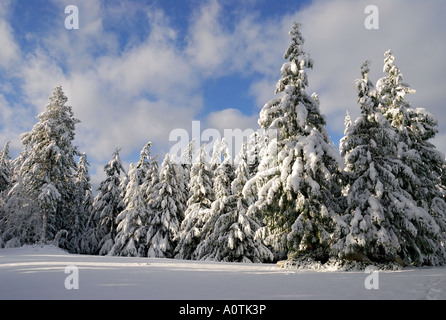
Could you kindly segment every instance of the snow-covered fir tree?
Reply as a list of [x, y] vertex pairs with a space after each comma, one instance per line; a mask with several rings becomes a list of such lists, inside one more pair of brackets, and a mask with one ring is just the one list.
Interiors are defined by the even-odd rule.
[[[264, 150], [265, 137], [261, 136], [258, 132], [254, 132], [250, 137], [247, 143], [246, 148], [246, 162], [248, 171], [246, 176], [248, 181], [256, 175], [258, 171], [260, 162], [262, 158]], [[256, 183], [245, 184], [246, 188], [244, 189], [243, 196], [245, 197], [249, 204], [257, 202], [258, 196], [258, 190], [261, 183], [257, 179]], [[244, 161], [240, 157], [236, 158], [236, 165], [239, 160]]]
[[78, 202], [79, 210], [85, 213], [87, 217], [79, 243], [79, 253], [84, 254], [95, 254], [98, 249], [98, 244], [99, 240], [96, 235], [98, 221], [95, 220], [95, 213], [93, 205], [94, 199], [90, 179], [89, 169], [90, 164], [85, 153], [83, 153], [78, 162], [78, 170], [75, 181], [78, 198]]
[[171, 159], [169, 154], [166, 154], [160, 169], [160, 173], [159, 182], [153, 188], [150, 204], [150, 219], [146, 229], [147, 249], [147, 257], [173, 258], [181, 223], [184, 217], [185, 208], [184, 193], [182, 182], [183, 177], [182, 168]]
[[117, 229], [116, 218], [121, 211], [125, 208], [122, 196], [123, 192], [122, 187], [122, 179], [126, 178], [127, 175], [120, 159], [118, 148], [113, 154], [112, 158], [104, 167], [106, 178], [101, 182], [96, 196], [93, 203], [94, 217], [97, 226], [96, 235], [98, 242], [98, 254], [103, 255], [108, 254], [112, 247], [113, 247]]
[[9, 146], [10, 142], [7, 142], [4, 147], [0, 153], [0, 193], [6, 191], [10, 188], [11, 184], [12, 172], [13, 171], [10, 154], [9, 150]]
[[413, 108], [405, 98], [406, 94], [416, 93], [403, 80], [402, 72], [395, 66], [392, 51], [388, 50], [385, 55], [383, 72], [388, 75], [377, 81], [377, 88], [381, 101], [381, 109], [387, 119], [398, 134], [399, 140], [398, 157], [411, 168], [413, 176], [408, 176], [406, 172], [402, 172], [399, 176], [400, 184], [416, 201], [419, 206], [427, 210], [434, 218], [441, 229], [441, 233], [446, 235], [446, 217], [445, 186], [442, 180], [445, 164], [444, 155], [438, 151], [431, 141], [438, 131], [438, 122], [435, 117], [423, 108]]
[[0, 153], [0, 248], [4, 247], [4, 242], [2, 239], [2, 233], [3, 233], [7, 218], [7, 215], [5, 209], [5, 200], [6, 202], [8, 192], [11, 187], [12, 183], [11, 178], [12, 180], [12, 175], [13, 169], [9, 151], [9, 142], [5, 144], [3, 149]]
[[87, 231], [87, 226], [92, 213], [92, 208], [93, 198], [92, 189], [90, 181], [89, 169], [88, 168], [90, 165], [88, 161], [86, 153], [83, 153], [78, 160], [77, 170], [74, 176], [74, 188], [73, 203], [69, 220], [70, 227], [68, 229], [67, 249], [71, 252], [78, 253], [85, 252], [82, 248], [84, 236]]
[[145, 181], [147, 174], [151, 169], [152, 163], [151, 165], [152, 159], [151, 151], [152, 143], [150, 140], [142, 149], [140, 153], [140, 158], [136, 165], [136, 169], [138, 170], [139, 184], [142, 185]]
[[223, 145], [225, 142], [217, 138], [214, 142], [213, 144], [212, 151], [212, 155], [209, 163], [211, 171], [214, 172], [217, 168], [222, 162], [222, 151]]
[[72, 108], [66, 105], [67, 99], [61, 87], [57, 86], [50, 98], [45, 110], [37, 116], [39, 120], [31, 131], [21, 135], [21, 139], [24, 149], [16, 162], [18, 166], [15, 170], [15, 184], [9, 199], [12, 203], [7, 204], [11, 221], [15, 221], [15, 233], [22, 243], [34, 243], [38, 241], [42, 243], [54, 240], [56, 235], [69, 227], [68, 219], [70, 215], [73, 198], [74, 185], [72, 177], [76, 169], [76, 164], [74, 157], [78, 154], [77, 149], [73, 144], [75, 133], [75, 125], [80, 122], [73, 115]]
[[196, 248], [202, 239], [201, 235], [202, 229], [205, 223], [211, 205], [215, 198], [213, 187], [213, 174], [210, 169], [206, 151], [206, 143], [200, 147], [196, 161], [192, 165], [190, 176], [189, 190], [191, 195], [187, 202], [187, 206], [178, 237], [178, 243], [175, 252], [175, 258], [182, 259], [196, 259], [195, 252]]
[[152, 194], [154, 190], [154, 186], [159, 182], [159, 167], [158, 156], [156, 155], [152, 157], [149, 158], [147, 168], [145, 172], [145, 177], [141, 180], [143, 181], [141, 186], [143, 190], [144, 196], [146, 200], [146, 202], [150, 205], [151, 200], [152, 198]]
[[248, 208], [248, 202], [243, 196], [242, 191], [249, 175], [249, 167], [247, 161], [247, 157], [246, 144], [243, 144], [240, 153], [237, 158], [238, 167], [235, 171], [227, 155], [217, 169], [214, 182], [215, 201], [213, 202], [209, 211], [209, 217], [204, 226], [202, 231], [203, 237], [197, 248], [197, 258], [204, 260], [226, 261], [231, 262], [265, 262], [273, 260], [273, 254], [263, 243], [261, 239], [256, 237], [256, 232], [260, 227], [259, 223], [252, 217], [247, 214]]
[[182, 202], [182, 206], [187, 209], [187, 202], [191, 195], [189, 188], [190, 176], [191, 169], [193, 160], [193, 157], [195, 153], [195, 141], [194, 139], [189, 142], [188, 146], [179, 159], [174, 158], [175, 166], [174, 166], [177, 173], [178, 179], [180, 184], [180, 188], [178, 198]]
[[224, 232], [224, 230], [215, 230], [217, 220], [223, 215], [234, 210], [235, 202], [230, 200], [231, 192], [231, 184], [234, 178], [234, 168], [232, 164], [231, 157], [228, 151], [225, 139], [221, 140], [217, 139], [214, 144], [211, 162], [211, 169], [214, 173], [213, 182], [213, 191], [215, 198], [211, 205], [210, 209], [206, 211], [204, 224], [200, 234], [201, 239], [197, 247], [195, 255], [197, 259], [205, 260], [208, 259], [218, 259], [217, 254], [218, 255], [221, 249], [218, 242], [216, 243], [210, 241], [210, 237], [214, 233]]
[[149, 212], [143, 193], [141, 186], [141, 179], [140, 175], [145, 171], [133, 164], [130, 165], [127, 182], [123, 200], [125, 208], [117, 215], [116, 220], [117, 225], [116, 230], [117, 234], [113, 246], [108, 254], [110, 255], [129, 256], [146, 256], [145, 233], [143, 230], [148, 223], [149, 216]]
[[346, 173], [349, 178], [347, 200], [346, 221], [349, 225], [348, 231], [332, 249], [342, 258], [357, 260], [388, 261], [395, 261], [418, 265], [439, 263], [445, 254], [438, 237], [439, 227], [431, 216], [424, 209], [419, 207], [408, 192], [403, 189], [397, 176], [402, 172], [412, 175], [410, 167], [397, 157], [400, 146], [398, 135], [381, 112], [379, 106], [380, 100], [377, 93], [368, 77], [369, 69], [369, 62], [365, 62], [361, 68], [362, 79], [356, 81], [361, 111], [361, 116], [352, 124], [348, 126], [340, 147], [341, 153], [345, 160], [346, 166]]
[[[337, 213], [337, 197], [341, 195], [338, 181], [342, 166], [342, 160], [334, 149], [325, 128], [326, 120], [319, 110], [319, 101], [315, 93], [310, 97], [305, 90], [308, 84], [305, 69], [313, 67], [313, 61], [303, 50], [304, 40], [300, 31], [300, 24], [294, 23], [290, 32], [291, 44], [284, 56], [289, 61], [284, 63], [281, 69], [282, 76], [276, 87], [277, 96], [264, 105], [260, 113], [259, 124], [270, 138], [256, 176], [254, 180], [263, 179], [255, 206], [263, 213], [270, 232], [267, 241], [282, 255], [291, 252], [318, 252], [321, 260], [327, 258], [329, 247], [333, 240], [333, 234], [336, 229]], [[275, 137], [270, 134], [274, 131], [277, 133]]]

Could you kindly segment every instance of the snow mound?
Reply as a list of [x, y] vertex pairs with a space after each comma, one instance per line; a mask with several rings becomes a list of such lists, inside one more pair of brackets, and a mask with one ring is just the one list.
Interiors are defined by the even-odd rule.
[[51, 255], [66, 255], [70, 253], [56, 246], [51, 244], [45, 245], [36, 244], [34, 245], [24, 245], [20, 247], [8, 248], [0, 249], [0, 256], [6, 255], [36, 255], [40, 254]]
[[395, 262], [389, 262], [383, 263], [359, 261], [351, 261], [332, 258], [325, 262], [319, 261], [308, 255], [301, 255], [303, 256], [296, 257], [286, 260], [278, 261], [277, 267], [290, 270], [302, 270], [325, 271], [329, 272], [332, 271], [363, 271], [372, 266], [377, 270], [386, 271], [394, 271], [403, 270], [402, 266]]

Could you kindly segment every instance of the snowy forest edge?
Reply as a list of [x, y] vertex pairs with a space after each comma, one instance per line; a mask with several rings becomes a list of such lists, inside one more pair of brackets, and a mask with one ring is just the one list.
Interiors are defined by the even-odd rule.
[[368, 77], [370, 61], [361, 66], [361, 78], [355, 81], [361, 114], [354, 122], [347, 113], [339, 151], [335, 150], [326, 130], [326, 117], [320, 113], [318, 94], [307, 95], [308, 79], [305, 70], [313, 67], [313, 60], [303, 49], [304, 39], [300, 31], [300, 24], [295, 23], [290, 31], [291, 43], [285, 54], [280, 78], [276, 87], [276, 97], [266, 103], [260, 113], [258, 122], [264, 134], [254, 132], [233, 161], [226, 139], [216, 141], [211, 148], [205, 145], [195, 148], [192, 141], [185, 149], [181, 157], [175, 159], [168, 153], [162, 162], [151, 154], [151, 141], [142, 149], [139, 161], [125, 170], [121, 162], [118, 148], [104, 168], [105, 176], [94, 198], [89, 176], [87, 155], [73, 145], [76, 124], [80, 122], [74, 115], [61, 86], [56, 87], [44, 112], [38, 115], [39, 121], [30, 132], [20, 135], [24, 150], [15, 160], [10, 159], [8, 143], [0, 154], [0, 249], [38, 243], [52, 243], [72, 253], [104, 255], [154, 257], [239, 262], [273, 262], [289, 258], [279, 265], [286, 267], [313, 267], [358, 265], [374, 263], [397, 266], [445, 265], [446, 247], [445, 158], [431, 142], [437, 132], [437, 120], [424, 108], [413, 108], [404, 96], [415, 92], [404, 82], [390, 50], [385, 53], [383, 72], [387, 75], [373, 84]]

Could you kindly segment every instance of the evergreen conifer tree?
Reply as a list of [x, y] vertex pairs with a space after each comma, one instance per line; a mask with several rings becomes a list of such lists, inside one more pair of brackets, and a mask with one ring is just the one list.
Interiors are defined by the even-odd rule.
[[[328, 249], [333, 240], [337, 222], [337, 197], [341, 196], [338, 181], [342, 166], [342, 161], [330, 142], [328, 134], [325, 129], [326, 120], [319, 110], [319, 101], [316, 94], [310, 96], [305, 92], [308, 82], [305, 68], [312, 68], [314, 62], [303, 50], [304, 40], [300, 31], [300, 24], [295, 22], [290, 32], [291, 44], [284, 56], [289, 61], [284, 63], [281, 69], [282, 76], [276, 87], [276, 94], [282, 93], [266, 103], [260, 113], [259, 123], [266, 132], [266, 136], [271, 136], [266, 147], [265, 152], [254, 180], [262, 179], [261, 185], [255, 205], [264, 215], [269, 231], [268, 241], [280, 255], [292, 253], [317, 253], [318, 259], [327, 259]], [[270, 131], [276, 131], [276, 137], [271, 135]]]
[[123, 192], [121, 182], [126, 176], [125, 170], [121, 162], [119, 154], [119, 148], [113, 154], [112, 159], [103, 167], [107, 177], [101, 183], [93, 203], [93, 209], [95, 213], [94, 217], [97, 226], [96, 235], [98, 242], [98, 254], [103, 255], [108, 254], [112, 247], [113, 247], [117, 229], [116, 218], [121, 211], [125, 208], [122, 196]]
[[181, 223], [184, 217], [185, 207], [184, 198], [184, 192], [182, 184], [183, 175], [182, 170], [178, 171], [180, 169], [176, 163], [170, 159], [170, 155], [167, 153], [161, 166], [159, 181], [153, 188], [150, 205], [151, 214], [150, 215], [150, 220], [147, 227], [147, 256], [152, 257], [169, 258], [173, 258]]
[[145, 238], [144, 238], [142, 230], [148, 224], [149, 213], [146, 202], [145, 202], [140, 182], [141, 181], [140, 174], [144, 172], [137, 165], [131, 164], [129, 169], [128, 180], [124, 194], [123, 202], [125, 207], [116, 217], [116, 221], [117, 225], [116, 230], [117, 234], [112, 248], [108, 254], [110, 255], [131, 256], [146, 256]]
[[340, 256], [347, 259], [381, 261], [402, 261], [407, 264], [435, 264], [439, 262], [438, 254], [443, 255], [444, 251], [441, 247], [438, 236], [439, 227], [431, 216], [422, 208], [418, 207], [408, 192], [403, 189], [397, 176], [402, 172], [412, 175], [410, 167], [398, 158], [398, 152], [401, 147], [398, 135], [379, 109], [380, 99], [370, 80], [368, 79], [369, 63], [365, 62], [361, 69], [362, 79], [356, 81], [361, 111], [361, 116], [352, 124], [348, 126], [340, 148], [346, 164], [346, 169], [349, 179], [348, 187], [346, 219], [349, 225], [349, 230], [332, 249], [338, 251]]
[[71, 207], [73, 203], [73, 197], [74, 185], [72, 177], [77, 167], [74, 157], [78, 154], [77, 148], [73, 144], [75, 133], [75, 125], [80, 122], [73, 115], [72, 108], [66, 105], [67, 99], [61, 87], [57, 86], [51, 96], [44, 112], [38, 115], [38, 122], [31, 131], [20, 135], [24, 149], [19, 157], [15, 171], [15, 184], [8, 200], [9, 216], [9, 222], [14, 221], [14, 226], [10, 225], [21, 243], [34, 243], [40, 240], [42, 244], [55, 239], [56, 235], [66, 231], [69, 226], [68, 221], [71, 214]]
[[90, 181], [90, 177], [88, 168], [90, 164], [89, 164], [86, 153], [83, 153], [79, 159], [76, 172], [74, 178], [74, 201], [71, 209], [72, 213], [68, 222], [70, 226], [68, 232], [67, 246], [70, 252], [78, 253], [82, 253], [82, 243], [84, 236], [87, 231], [87, 225], [91, 215], [92, 211], [93, 196]]
[[406, 99], [405, 95], [416, 93], [403, 80], [403, 73], [395, 66], [392, 51], [388, 49], [385, 53], [383, 72], [388, 75], [377, 81], [377, 88], [381, 104], [381, 109], [384, 115], [398, 135], [399, 142], [398, 149], [398, 157], [410, 167], [411, 171], [402, 171], [398, 176], [400, 184], [411, 195], [418, 205], [426, 210], [433, 217], [440, 228], [439, 235], [443, 238], [442, 242], [446, 242], [446, 203], [444, 197], [445, 186], [442, 181], [443, 169], [445, 165], [444, 155], [438, 151], [431, 141], [438, 131], [438, 122], [435, 117], [423, 108], [413, 108]]
[[213, 189], [213, 175], [210, 169], [205, 150], [207, 144], [203, 144], [199, 149], [199, 153], [196, 160], [192, 166], [190, 175], [191, 179], [189, 184], [190, 196], [187, 203], [187, 208], [185, 212], [184, 219], [181, 224], [180, 232], [178, 236], [178, 243], [175, 252], [175, 258], [182, 259], [196, 259], [195, 251], [202, 238], [201, 233], [207, 217], [208, 212], [215, 197]]
[[11, 160], [9, 149], [9, 146], [10, 142], [7, 142], [4, 147], [2, 151], [0, 153], [0, 193], [3, 192], [7, 191], [10, 187], [11, 185], [12, 171], [13, 170]]
[[204, 225], [202, 235], [202, 240], [196, 249], [198, 259], [234, 262], [260, 262], [271, 261], [273, 258], [273, 254], [263, 243], [261, 239], [256, 237], [256, 232], [260, 227], [259, 223], [252, 217], [247, 214], [248, 208], [248, 203], [243, 196], [242, 191], [249, 175], [249, 167], [247, 161], [247, 157], [246, 144], [243, 144], [237, 160], [238, 166], [234, 173], [234, 168], [226, 156], [218, 168], [214, 180], [215, 200], [211, 206], [209, 217]]

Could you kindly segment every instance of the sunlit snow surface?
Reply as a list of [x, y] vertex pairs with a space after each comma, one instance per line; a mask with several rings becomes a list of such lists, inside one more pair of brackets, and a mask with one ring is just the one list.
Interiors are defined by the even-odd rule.
[[[272, 264], [250, 264], [160, 259], [77, 255], [69, 254], [53, 246], [26, 246], [21, 248], [9, 249], [0, 249], [0, 299], [169, 299], [182, 300], [223, 299], [240, 300], [311, 299], [446, 299], [446, 267], [407, 268], [399, 271], [381, 271], [376, 274], [361, 272], [297, 270], [281, 269]], [[65, 273], [66, 266], [76, 266], [78, 270], [79, 289], [69, 289], [65, 287], [67, 277], [72, 277], [75, 273]], [[367, 289], [365, 284], [372, 275], [377, 276], [375, 284], [379, 285], [379, 289]]]

